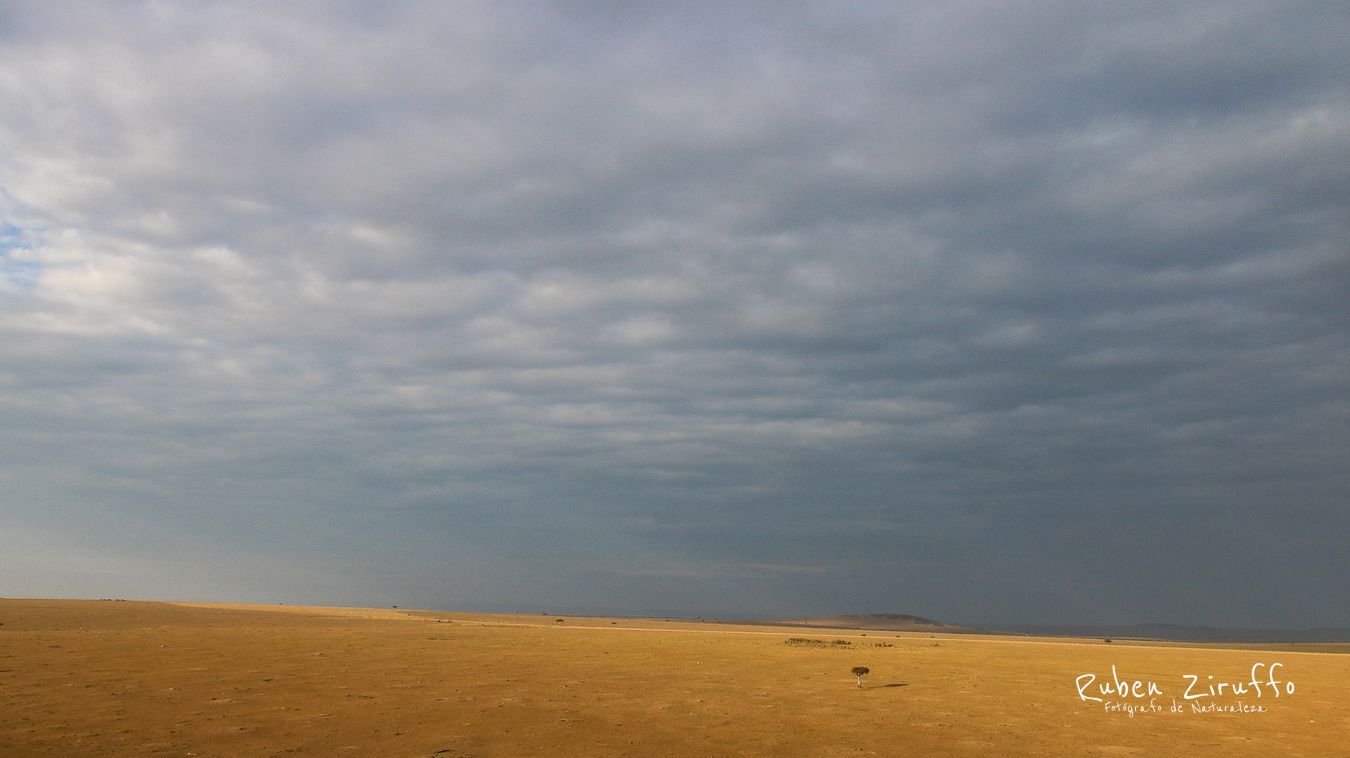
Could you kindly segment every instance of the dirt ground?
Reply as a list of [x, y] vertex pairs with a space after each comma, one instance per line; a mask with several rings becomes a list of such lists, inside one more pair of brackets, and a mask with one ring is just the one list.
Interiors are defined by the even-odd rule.
[[[1350, 655], [1289, 650], [1229, 649], [1006, 637], [790, 629], [687, 622], [358, 609], [98, 601], [0, 600], [0, 756], [253, 755], [458, 756], [866, 756], [1317, 756], [1350, 755]], [[1111, 701], [1146, 707], [1151, 697], [1123, 698], [1088, 690], [1104, 702], [1083, 702], [1076, 683], [1083, 673], [1111, 682], [1113, 664], [1121, 680], [1155, 681], [1161, 712], [1109, 712]], [[1214, 682], [1246, 681], [1257, 663], [1279, 663], [1280, 692], [1182, 700], [1189, 672], [1204, 692]], [[1194, 711], [1194, 706], [1240, 702], [1265, 712]], [[871, 668], [860, 691], [850, 670], [857, 665]]]

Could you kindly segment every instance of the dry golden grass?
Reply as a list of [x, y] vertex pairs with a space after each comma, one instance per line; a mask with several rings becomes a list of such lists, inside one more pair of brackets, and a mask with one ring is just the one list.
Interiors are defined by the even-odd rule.
[[[440, 613], [377, 610], [79, 601], [0, 600], [0, 755], [366, 755], [415, 756], [634, 755], [915, 756], [1350, 755], [1350, 655], [992, 637], [846, 632], [673, 622]], [[1245, 680], [1252, 662], [1279, 661], [1298, 688], [1293, 696], [1260, 698], [1268, 712], [1249, 714], [1114, 714], [1079, 699], [1073, 681], [1082, 672], [1109, 678], [1111, 665], [1129, 679], [1155, 679], [1171, 696], [1180, 694], [1183, 673]], [[790, 637], [850, 640], [851, 645], [788, 645]], [[849, 669], [860, 665], [872, 669], [861, 691]]]

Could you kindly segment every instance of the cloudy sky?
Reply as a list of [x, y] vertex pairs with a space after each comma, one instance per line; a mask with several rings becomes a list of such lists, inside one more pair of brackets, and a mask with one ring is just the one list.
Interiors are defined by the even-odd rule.
[[284, 601], [458, 608], [742, 616], [897, 611], [964, 623], [1188, 623], [1285, 627], [1350, 624], [1350, 13], [1341, 3], [1237, 2], [579, 3], [32, 3], [0, 4], [0, 594]]

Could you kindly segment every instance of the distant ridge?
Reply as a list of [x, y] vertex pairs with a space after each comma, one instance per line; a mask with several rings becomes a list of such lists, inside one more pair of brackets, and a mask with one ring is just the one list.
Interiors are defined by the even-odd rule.
[[755, 623], [790, 627], [963, 634], [976, 633], [1025, 635], [1051, 637], [1109, 638], [1208, 643], [1350, 643], [1350, 628], [1319, 628], [1300, 630], [1281, 630], [1193, 626], [1159, 623], [1128, 625], [992, 625], [984, 628], [953, 625], [920, 616], [896, 613], [844, 614], [830, 616], [763, 620]]
[[951, 625], [923, 617], [906, 614], [892, 613], [880, 613], [861, 615], [841, 615], [821, 617], [764, 620], [757, 623], [781, 626], [813, 628], [829, 628], [890, 631], [965, 633], [979, 631], [972, 628]]
[[992, 633], [1025, 634], [1036, 636], [1104, 637], [1188, 642], [1265, 643], [1350, 643], [1350, 628], [1319, 628], [1300, 630], [1284, 630], [1223, 628], [1155, 623], [1146, 623], [1137, 625], [1083, 626], [1036, 625], [992, 626], [983, 630]]

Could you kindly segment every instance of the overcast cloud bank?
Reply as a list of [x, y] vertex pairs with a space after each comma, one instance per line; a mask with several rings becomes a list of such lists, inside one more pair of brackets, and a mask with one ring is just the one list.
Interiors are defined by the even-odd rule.
[[19, 4], [0, 11], [0, 592], [742, 615], [894, 610], [963, 623], [1194, 623], [1251, 626], [1350, 625], [1350, 401], [1350, 14], [1335, 4], [1293, 2], [760, 4], [688, 8], [487, 2], [377, 9], [361, 4], [148, 3]]

